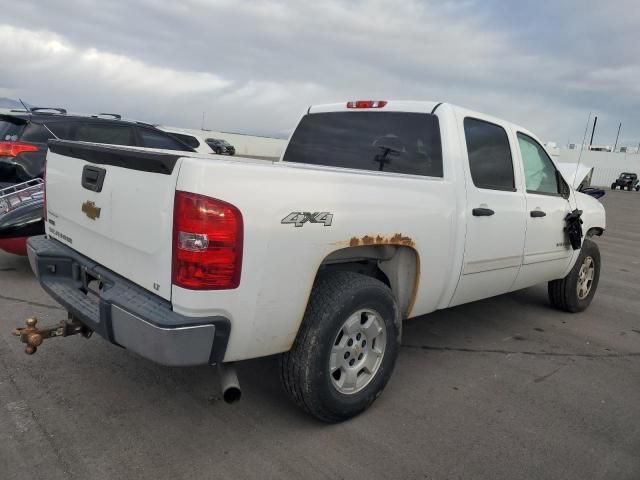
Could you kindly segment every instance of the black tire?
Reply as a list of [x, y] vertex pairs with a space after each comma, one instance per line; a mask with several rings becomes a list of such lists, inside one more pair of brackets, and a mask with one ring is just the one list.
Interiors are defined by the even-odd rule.
[[616, 189], [616, 185], [614, 182], [611, 186], [611, 189], [614, 190]]
[[216, 149], [215, 153], [219, 155], [223, 154], [222, 153], [222, 150], [220, 148], [216, 148]]
[[[321, 275], [316, 279], [300, 330], [291, 350], [281, 355], [280, 370], [283, 387], [291, 398], [301, 409], [320, 420], [329, 423], [341, 422], [357, 415], [367, 409], [381, 393], [391, 376], [399, 349], [401, 332], [401, 316], [395, 299], [389, 287], [377, 279], [356, 273], [344, 271]], [[372, 309], [382, 317], [386, 334], [385, 349], [376, 372], [362, 389], [354, 393], [342, 394], [334, 384], [329, 366], [331, 352], [337, 337], [349, 317], [363, 309]]]
[[[580, 254], [575, 264], [570, 272], [565, 278], [551, 281], [548, 284], [548, 293], [551, 304], [557, 309], [573, 313], [579, 312], [585, 310], [590, 304], [594, 296], [598, 286], [601, 264], [600, 252], [597, 244], [589, 239], [584, 239]], [[588, 257], [592, 258], [594, 265], [594, 273], [592, 282], [588, 293], [584, 298], [580, 298], [578, 294], [578, 282], [580, 274], [580, 270]]]

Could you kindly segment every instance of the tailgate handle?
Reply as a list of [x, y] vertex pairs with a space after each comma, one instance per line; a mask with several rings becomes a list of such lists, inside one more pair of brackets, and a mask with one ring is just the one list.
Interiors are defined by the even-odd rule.
[[85, 165], [82, 172], [82, 176], [81, 181], [83, 188], [96, 192], [100, 192], [102, 190], [104, 179], [106, 174], [106, 170], [102, 168], [89, 165]]

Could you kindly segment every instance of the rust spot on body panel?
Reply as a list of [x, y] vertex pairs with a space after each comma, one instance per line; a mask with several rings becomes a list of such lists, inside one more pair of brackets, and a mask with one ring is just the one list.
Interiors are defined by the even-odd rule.
[[412, 247], [415, 247], [415, 242], [410, 237], [404, 236], [400, 233], [396, 233], [391, 236], [383, 236], [379, 234], [374, 236], [372, 235], [366, 235], [360, 238], [355, 236], [350, 239], [349, 246], [353, 247], [363, 245], [400, 245]]

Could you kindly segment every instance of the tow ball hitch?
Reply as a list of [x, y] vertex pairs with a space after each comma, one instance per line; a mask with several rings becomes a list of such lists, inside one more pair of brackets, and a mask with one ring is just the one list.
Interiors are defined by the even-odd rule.
[[26, 343], [25, 353], [29, 355], [36, 353], [38, 347], [47, 339], [58, 337], [65, 337], [73, 335], [80, 334], [87, 338], [89, 338], [93, 332], [80, 322], [72, 319], [68, 320], [64, 320], [55, 325], [40, 328], [36, 326], [38, 321], [36, 318], [28, 318], [26, 322], [27, 327], [17, 328], [12, 332], [14, 336], [20, 337], [21, 342]]

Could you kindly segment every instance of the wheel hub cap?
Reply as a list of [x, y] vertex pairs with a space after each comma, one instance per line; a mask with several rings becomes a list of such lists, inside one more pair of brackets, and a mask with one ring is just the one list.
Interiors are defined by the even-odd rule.
[[592, 287], [595, 271], [595, 263], [591, 256], [586, 256], [580, 268], [578, 276], [577, 289], [578, 298], [582, 300], [587, 297]]
[[363, 309], [355, 312], [347, 318], [337, 334], [331, 351], [329, 363], [331, 382], [338, 392], [345, 394], [353, 394], [362, 390], [374, 377], [382, 362], [386, 347], [386, 330], [384, 320], [380, 314], [370, 309]]

